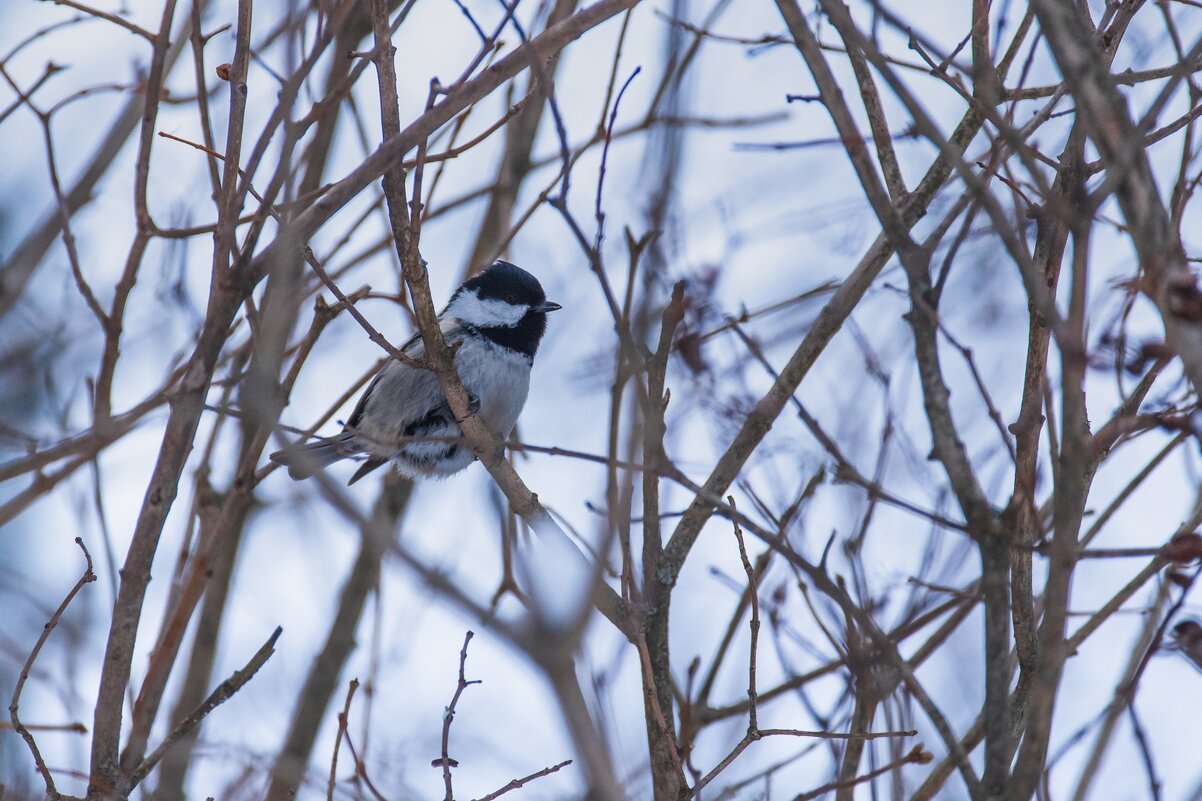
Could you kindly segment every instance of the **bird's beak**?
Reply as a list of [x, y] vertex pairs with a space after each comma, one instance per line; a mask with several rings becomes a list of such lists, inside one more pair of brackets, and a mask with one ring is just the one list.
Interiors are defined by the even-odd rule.
[[541, 313], [546, 313], [560, 310], [562, 306], [553, 302], [545, 302], [542, 304], [531, 308], [531, 311]]

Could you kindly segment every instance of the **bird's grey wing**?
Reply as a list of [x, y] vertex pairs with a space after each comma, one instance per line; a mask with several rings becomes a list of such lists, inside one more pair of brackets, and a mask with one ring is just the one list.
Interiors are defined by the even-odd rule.
[[[404, 430], [405, 436], [419, 436], [456, 421], [455, 416], [448, 401], [442, 396], [441, 387], [431, 371], [424, 371], [429, 378], [433, 378], [439, 400], [423, 415], [407, 423]], [[466, 332], [455, 320], [441, 322], [444, 337], [449, 345], [454, 345], [463, 339]], [[469, 392], [469, 411], [474, 414], [480, 409], [480, 399]], [[421, 347], [420, 336], [418, 346]]]
[[[354, 433], [359, 447], [372, 458], [392, 458], [404, 437], [437, 434], [439, 429], [455, 421], [433, 371], [414, 367], [396, 360], [389, 360], [365, 392], [348, 423], [348, 430]], [[465, 332], [456, 320], [441, 321], [441, 327], [448, 342], [453, 343], [463, 338]], [[403, 347], [403, 352], [414, 358], [420, 358], [425, 354], [421, 336], [416, 336]]]
[[[355, 429], [360, 423], [370, 397], [386, 373], [388, 366], [394, 362], [390, 361], [386, 363], [372, 380], [360, 398], [346, 424], [345, 429], [349, 431]], [[413, 358], [421, 358], [424, 353], [424, 344], [418, 331], [400, 348], [401, 352]]]
[[351, 415], [345, 425], [343, 430], [351, 431], [358, 426], [362, 418], [367, 402], [373, 391], [383, 376], [383, 369], [372, 380], [365, 391], [361, 396]]

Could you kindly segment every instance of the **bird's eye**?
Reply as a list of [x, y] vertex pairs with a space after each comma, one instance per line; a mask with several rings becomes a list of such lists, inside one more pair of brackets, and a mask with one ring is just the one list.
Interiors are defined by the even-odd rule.
[[518, 297], [514, 294], [508, 294], [505, 299], [506, 303], [513, 305], [519, 305], [519, 301]]

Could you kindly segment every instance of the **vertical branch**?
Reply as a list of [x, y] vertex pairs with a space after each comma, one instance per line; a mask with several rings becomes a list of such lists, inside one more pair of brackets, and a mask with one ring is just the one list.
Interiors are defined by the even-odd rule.
[[1087, 360], [1085, 345], [1086, 301], [1088, 289], [1088, 241], [1091, 215], [1078, 215], [1070, 224], [1073, 247], [1072, 273], [1069, 312], [1064, 328], [1057, 338], [1061, 359], [1061, 442], [1053, 503], [1053, 535], [1047, 554], [1047, 578], [1043, 598], [1043, 618], [1039, 628], [1037, 668], [1032, 678], [1023, 741], [1007, 789], [1007, 798], [1017, 801], [1028, 796], [1042, 776], [1052, 727], [1053, 710], [1065, 662], [1071, 652], [1065, 638], [1072, 577], [1076, 565], [1079, 533], [1085, 510], [1092, 464], [1092, 453], [1084, 385]]
[[[388, 0], [369, 0], [369, 8], [374, 44], [374, 55], [380, 101], [381, 129], [384, 140], [396, 136], [400, 130], [400, 122], [395, 67], [394, 61], [396, 49], [391, 40], [391, 32], [388, 22]], [[399, 159], [383, 173], [383, 182], [388, 212], [398, 256], [404, 265], [408, 249], [410, 226], [403, 198], [405, 193], [405, 173]]]
[[175, 666], [179, 649], [195, 608], [214, 571], [214, 561], [220, 561], [223, 553], [237, 551], [234, 542], [240, 534], [249, 510], [249, 501], [231, 504], [232, 498], [227, 498], [227, 508], [238, 506], [234, 519], [227, 519], [214, 490], [204, 479], [196, 481], [199, 528], [197, 544], [173, 603], [169, 603], [158, 638], [152, 651], [142, 683], [133, 706], [126, 743], [121, 755], [121, 767], [124, 774], [134, 769], [143, 759], [166, 684]]
[[643, 459], [648, 468], [642, 474], [643, 518], [643, 548], [642, 552], [643, 594], [646, 618], [644, 624], [650, 671], [643, 680], [652, 683], [644, 697], [654, 696], [657, 709], [645, 708], [655, 796], [658, 801], [673, 801], [685, 785], [676, 743], [673, 707], [673, 685], [669, 648], [670, 603], [672, 586], [661, 566], [660, 497], [659, 468], [664, 458], [663, 443], [665, 432], [664, 416], [670, 395], [664, 386], [674, 333], [684, 314], [684, 282], [677, 282], [663, 314], [658, 345], [654, 355], [646, 361], [647, 391], [643, 429]]
[[444, 712], [441, 739], [441, 758], [435, 761], [435, 765], [441, 765], [445, 789], [445, 801], [454, 801], [451, 768], [459, 763], [449, 756], [449, 746], [450, 730], [456, 711], [457, 705], [463, 693], [469, 686], [481, 683], [481, 680], [466, 681], [465, 672], [468, 646], [475, 633], [470, 630], [466, 632], [459, 658], [458, 678], [455, 691], [449, 704]]
[[154, 129], [164, 84], [171, 29], [177, 0], [167, 0], [164, 5], [160, 28], [155, 38], [151, 64], [144, 91], [145, 100], [141, 112], [141, 123], [135, 171], [134, 202], [136, 233], [128, 254], [123, 272], [115, 287], [113, 301], [104, 327], [105, 341], [95, 387], [94, 415], [97, 420], [106, 421], [111, 417], [112, 384], [119, 356], [125, 309], [154, 227], [149, 211], [147, 198], [151, 153], [154, 142]]
[[341, 744], [348, 730], [349, 712], [353, 697], [359, 686], [359, 679], [352, 679], [349, 683], [343, 709], [338, 716], [338, 730], [332, 754], [330, 772], [327, 785], [327, 801], [333, 801], [336, 782], [338, 758]]
[[240, 195], [238, 191], [247, 98], [247, 74], [250, 58], [250, 36], [254, 0], [239, 0], [237, 20], [235, 48], [228, 79], [230, 94], [229, 118], [225, 143], [221, 190], [217, 197], [218, 222], [214, 235], [214, 250], [213, 255], [214, 281], [231, 266], [231, 255], [236, 248], [235, 238], [239, 212], [237, 204]]
[[851, 43], [846, 43], [848, 58], [853, 69], [865, 109], [874, 147], [891, 200], [896, 204], [906, 196], [907, 190], [894, 147], [891, 134], [880, 95], [861, 47]]
[[[843, 753], [840, 760], [836, 782], [837, 787], [834, 801], [853, 801], [855, 781], [867, 742], [863, 739], [849, 739], [845, 744]], [[851, 718], [848, 727], [850, 732], [857, 733], [870, 731], [878, 704], [878, 699], [874, 697], [868, 686], [869, 682], [857, 683]]]
[[1002, 87], [990, 53], [989, 31], [989, 13], [992, 0], [972, 0], [971, 54], [972, 58], [973, 95], [988, 105], [995, 105]]
[[[1202, 326], [1176, 315], [1174, 287], [1193, 288], [1196, 280], [1189, 274], [1180, 242], [1171, 227], [1171, 216], [1161, 201], [1143, 145], [1142, 133], [1133, 125], [1125, 102], [1110, 79], [1107, 53], [1096, 48], [1090, 25], [1076, 6], [1038, 0], [1033, 5], [1050, 47], [1076, 103], [1077, 115], [1111, 172], [1132, 241], [1139, 256], [1149, 293], [1161, 309], [1170, 346], [1182, 357], [1187, 376], [1195, 386], [1202, 386]], [[1088, 425], [1083, 386], [1085, 366], [1084, 335], [1089, 213], [1076, 215], [1072, 228], [1074, 248], [1073, 279], [1069, 320], [1061, 347], [1063, 370], [1063, 429], [1053, 513], [1054, 534], [1049, 552], [1044, 618], [1039, 631], [1039, 659], [1031, 690], [1027, 725], [1006, 797], [1015, 801], [1029, 797], [1042, 775], [1050, 733], [1055, 697], [1067, 653], [1064, 632], [1078, 534], [1089, 485]]]
[[[1039, 448], [1043, 421], [1042, 408], [1049, 348], [1052, 335], [1050, 323], [1039, 314], [1037, 298], [1028, 295], [1028, 347], [1019, 416], [1010, 429], [1016, 438], [1015, 476], [1011, 501], [1004, 519], [1010, 528], [1011, 550], [1012, 613], [1016, 653], [1022, 675], [1022, 687], [1027, 690], [1037, 665], [1038, 643], [1032, 570], [1032, 549], [1041, 530], [1036, 509], [1035, 495]], [[1060, 160], [1062, 166], [1053, 184], [1052, 195], [1036, 216], [1037, 228], [1034, 259], [1048, 292], [1055, 292], [1069, 233], [1070, 197], [1080, 185], [1084, 140], [1080, 126], [1075, 126]], [[1011, 712], [1011, 723], [1021, 726], [1025, 712], [1026, 692], [1017, 693]]]
[[[224, 613], [233, 583], [234, 566], [240, 553], [244, 530], [244, 520], [216, 553], [211, 567], [212, 575], [205, 589], [204, 600], [197, 622], [183, 680], [170, 716], [171, 725], [176, 726], [202, 701], [207, 690], [215, 663]], [[163, 757], [153, 794], [155, 801], [185, 801], [184, 783], [194, 755], [193, 750], [200, 733], [199, 727], [180, 740], [178, 746]]]
[[[750, 636], [748, 670], [748, 736], [758, 735], [758, 699], [756, 675], [757, 667], [758, 641], [761, 625], [759, 607], [758, 584], [755, 570], [749, 560], [743, 535], [737, 520], [733, 520], [733, 526], [741, 562], [748, 581], [748, 594], [750, 609], [750, 619], [749, 624]], [[736, 499], [728, 495], [728, 503], [734, 508]]]
[[[121, 574], [122, 578], [111, 622], [95, 708], [88, 799], [108, 798], [116, 787], [120, 771], [118, 758], [124, 695], [131, 671], [133, 651], [151, 566], [166, 517], [178, 491], [179, 480], [197, 428], [206, 391], [232, 316], [242, 300], [234, 290], [218, 291], [215, 275], [214, 290], [205, 324], [169, 417], [162, 443]], [[111, 310], [101, 377], [115, 368], [122, 304], [132, 287], [149, 223], [143, 204], [138, 216], [139, 229]], [[156, 61], [157, 78], [148, 83], [147, 109], [144, 113], [136, 205], [145, 203], [144, 190], [149, 167], [149, 140], [153, 138], [154, 106], [150, 98], [158, 98], [162, 79], [162, 59]], [[155, 49], [166, 48], [175, 0], [168, 0]], [[106, 383], [98, 379], [96, 418], [106, 420], [109, 415]], [[238, 32], [242, 50], [249, 51], [249, 11], [247, 7], [244, 28]]]

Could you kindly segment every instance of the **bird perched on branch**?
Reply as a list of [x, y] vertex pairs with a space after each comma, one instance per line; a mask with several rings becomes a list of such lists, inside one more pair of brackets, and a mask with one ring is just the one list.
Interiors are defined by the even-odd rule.
[[[351, 484], [388, 461], [404, 477], [445, 477], [463, 470], [476, 458], [468, 444], [454, 441], [463, 435], [433, 371], [389, 359], [369, 385], [340, 434], [308, 444], [295, 445], [269, 455], [271, 460], [286, 465], [292, 478], [300, 480], [341, 459], [367, 457], [350, 480]], [[455, 348], [455, 366], [470, 399], [472, 409], [494, 435], [502, 439], [508, 437], [527, 399], [531, 366], [546, 327], [546, 314], [562, 307], [546, 300], [543, 288], [533, 275], [510, 263], [499, 260], [458, 288], [439, 317], [441, 330], [448, 344]], [[400, 348], [404, 355], [421, 360], [425, 347], [419, 333]]]

